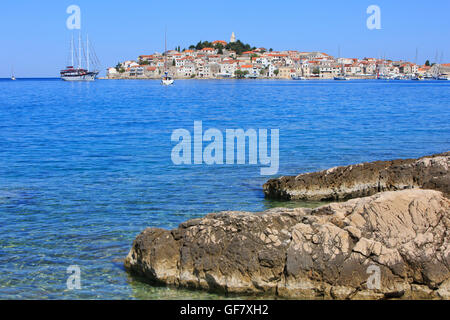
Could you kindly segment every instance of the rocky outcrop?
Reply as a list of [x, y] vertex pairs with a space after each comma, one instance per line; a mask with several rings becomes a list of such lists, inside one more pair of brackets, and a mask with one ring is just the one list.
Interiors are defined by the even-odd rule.
[[393, 192], [384, 192], [368, 197], [327, 205], [314, 209], [274, 209], [260, 213], [238, 212], [221, 212], [185, 222], [172, 231], [148, 227], [136, 239], [125, 261], [125, 267], [130, 271], [145, 277], [151, 281], [171, 285], [227, 293], [264, 294], [295, 298], [365, 299], [403, 297], [410, 298], [450, 298], [450, 201], [437, 191], [416, 189]]
[[388, 161], [379, 161], [354, 165], [338, 167], [318, 172], [302, 174], [297, 176], [284, 176], [280, 178], [269, 180], [263, 187], [266, 198], [288, 200], [326, 200], [331, 201], [344, 200], [372, 195], [379, 192], [417, 188], [438, 190], [443, 192], [445, 196], [450, 197], [450, 175], [449, 171], [450, 161], [450, 151], [442, 154], [424, 157], [419, 159], [412, 159]]

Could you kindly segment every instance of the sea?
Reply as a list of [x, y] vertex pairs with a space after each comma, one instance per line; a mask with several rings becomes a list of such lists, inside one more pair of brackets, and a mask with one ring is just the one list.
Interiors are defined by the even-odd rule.
[[[269, 178], [315, 171], [337, 166], [370, 161], [418, 157], [450, 150], [450, 81], [404, 81], [362, 80], [340, 81], [238, 80], [176, 80], [173, 86], [161, 86], [157, 80], [98, 80], [94, 82], [69, 83], [56, 79], [2, 79], [0, 83], [0, 299], [225, 299], [231, 297], [196, 291], [154, 286], [126, 272], [122, 265], [135, 237], [147, 227], [172, 229], [185, 220], [224, 210], [262, 211], [270, 208], [284, 206], [315, 207], [321, 203], [271, 201], [264, 198], [262, 186]], [[171, 138], [175, 130], [183, 129], [193, 135], [195, 121], [202, 123], [203, 132], [211, 128], [224, 133], [229, 129], [279, 130], [279, 169], [273, 176], [261, 176], [261, 163], [227, 164], [173, 164], [172, 153], [177, 142]], [[79, 271], [79, 289], [68, 286], [74, 265]]]

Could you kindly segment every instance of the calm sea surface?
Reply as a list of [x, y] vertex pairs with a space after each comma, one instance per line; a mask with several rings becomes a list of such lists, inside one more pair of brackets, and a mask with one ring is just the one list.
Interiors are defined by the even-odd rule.
[[[216, 211], [227, 210], [259, 211], [283, 204], [264, 199], [261, 186], [269, 178], [260, 176], [260, 165], [176, 166], [171, 162], [171, 151], [174, 145], [170, 140], [173, 129], [184, 128], [193, 133], [193, 121], [203, 121], [203, 128], [234, 129], [280, 129], [280, 175], [290, 175], [366, 161], [414, 157], [450, 150], [450, 81], [352, 81], [344, 82], [322, 81], [177, 81], [174, 87], [161, 87], [158, 81], [97, 81], [93, 83], [66, 83], [59, 80], [0, 80], [0, 299], [23, 298], [41, 299], [50, 298], [126, 299], [183, 298], [223, 298], [204, 293], [153, 287], [125, 273], [121, 262], [128, 252], [136, 235], [146, 227], [174, 228], [182, 221]], [[67, 268], [70, 264], [81, 267], [81, 290], [68, 291], [66, 286]], [[315, 205], [305, 203], [293, 205]]]

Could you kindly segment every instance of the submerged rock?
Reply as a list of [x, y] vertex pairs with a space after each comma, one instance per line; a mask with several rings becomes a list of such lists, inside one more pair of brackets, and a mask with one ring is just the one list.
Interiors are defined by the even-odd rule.
[[413, 159], [386, 161], [381, 161], [338, 167], [318, 172], [302, 174], [297, 176], [284, 176], [277, 179], [272, 179], [263, 185], [263, 189], [266, 197], [271, 199], [294, 200], [344, 200], [372, 195], [379, 192], [417, 188], [438, 190], [443, 192], [445, 196], [450, 197], [450, 175], [449, 171], [450, 161], [450, 151], [437, 155], [429, 156], [418, 159]]
[[221, 212], [185, 222], [172, 231], [148, 227], [136, 239], [125, 261], [125, 268], [156, 283], [227, 293], [266, 294], [294, 298], [372, 299], [377, 298], [450, 298], [450, 200], [444, 197], [441, 192], [417, 189], [383, 193], [342, 203], [334, 203], [314, 209], [290, 209], [278, 208], [259, 213], [241, 212]]

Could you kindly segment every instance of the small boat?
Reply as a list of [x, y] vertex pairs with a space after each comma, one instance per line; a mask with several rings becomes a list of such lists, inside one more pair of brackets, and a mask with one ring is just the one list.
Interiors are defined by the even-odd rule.
[[174, 79], [170, 76], [169, 77], [168, 72], [165, 72], [165, 74], [162, 79], [161, 82], [162, 85], [172, 85], [174, 83]]
[[170, 85], [174, 84], [174, 79], [168, 74], [167, 67], [167, 41], [166, 36], [167, 32], [165, 32], [165, 42], [164, 61], [164, 75], [161, 80], [161, 85]]
[[423, 76], [419, 75], [420, 76], [416, 76], [411, 79], [411, 80], [416, 81], [423, 81], [424, 80]]
[[336, 76], [335, 78], [334, 76], [334, 80], [345, 81], [350, 79], [345, 76]]
[[437, 80], [446, 81], [450, 80], [450, 78], [448, 76], [440, 75], [437, 79]]
[[11, 80], [15, 81], [16, 79], [15, 74], [14, 76], [14, 71], [12, 68], [11, 75]]
[[306, 80], [306, 78], [302, 76], [292, 76], [292, 78], [291, 76], [292, 80]]

